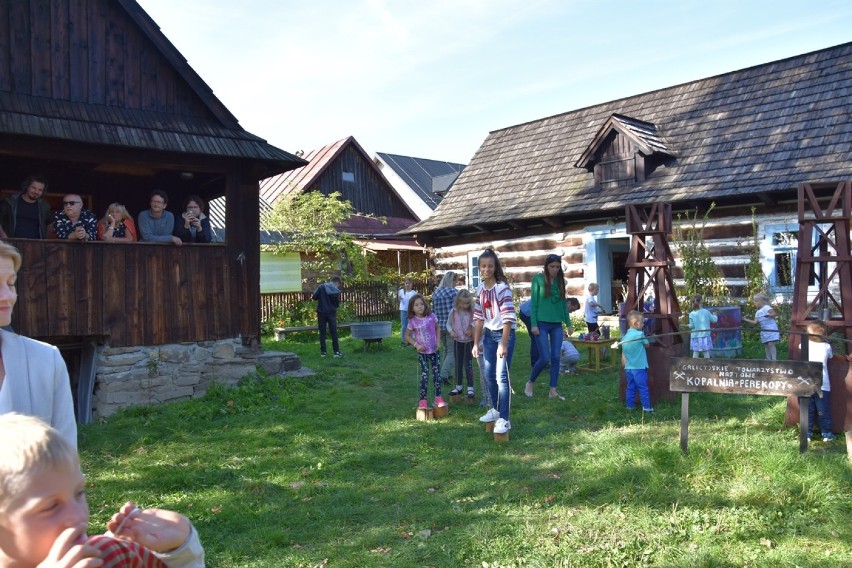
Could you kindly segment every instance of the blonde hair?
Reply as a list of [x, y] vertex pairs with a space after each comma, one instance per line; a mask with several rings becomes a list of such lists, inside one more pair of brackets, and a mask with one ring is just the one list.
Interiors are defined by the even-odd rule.
[[120, 222], [121, 221], [132, 218], [124, 205], [116, 202], [109, 205], [105, 214], [101, 221], [105, 225], [109, 225], [108, 216], [110, 211], [113, 210], [120, 212], [121, 216]]
[[595, 290], [599, 290], [599, 286], [598, 283], [593, 282], [588, 285], [588, 289], [590, 292], [594, 289]]
[[633, 326], [637, 320], [641, 322], [644, 317], [641, 311], [633, 310], [628, 313], [626, 317], [629, 326]]
[[13, 246], [0, 240], [0, 258], [7, 258], [12, 261], [14, 270], [17, 274], [21, 266], [22, 262], [22, 257], [19, 251]]
[[[454, 301], [454, 309], [472, 309], [473, 305], [473, 297], [469, 290], [463, 289], [458, 292]], [[461, 302], [466, 300], [466, 307], [462, 307]]]
[[763, 301], [765, 304], [769, 304], [769, 297], [766, 293], [760, 292], [753, 294], [753, 300], [755, 301], [759, 299]]
[[78, 453], [71, 444], [56, 430], [35, 417], [14, 413], [10, 413], [0, 416], [0, 430], [4, 435], [4, 441], [0, 448], [0, 513], [6, 513], [11, 500], [20, 494], [28, 478], [48, 470], [63, 467], [80, 468]]
[[809, 335], [808, 339], [815, 342], [824, 343], [828, 342], [828, 338], [827, 338], [829, 330], [827, 325], [823, 322], [818, 320], [807, 323], [806, 330]]

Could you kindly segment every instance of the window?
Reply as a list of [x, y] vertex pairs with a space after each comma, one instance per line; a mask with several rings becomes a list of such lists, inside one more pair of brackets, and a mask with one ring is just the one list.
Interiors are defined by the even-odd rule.
[[355, 174], [356, 173], [352, 172], [343, 171], [342, 174], [342, 181], [345, 182], [354, 183], [355, 181]]
[[774, 260], [770, 277], [770, 282], [777, 287], [793, 287], [796, 258], [796, 254], [798, 246], [798, 232], [789, 230], [770, 231], [771, 227], [766, 227], [771, 236], [771, 240]]
[[479, 252], [475, 253], [468, 253], [468, 287], [475, 290], [478, 286], [480, 282], [478, 263]]

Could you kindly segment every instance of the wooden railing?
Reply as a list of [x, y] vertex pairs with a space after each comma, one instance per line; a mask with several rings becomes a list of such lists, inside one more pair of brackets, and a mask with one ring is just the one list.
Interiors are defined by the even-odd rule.
[[18, 276], [18, 300], [11, 325], [19, 333], [36, 338], [97, 336], [107, 338], [112, 346], [147, 345], [219, 339], [238, 336], [248, 310], [257, 309], [257, 303], [250, 307], [251, 295], [235, 298], [229, 283], [229, 262], [224, 244], [175, 246], [147, 243], [123, 244], [10, 239], [23, 255], [23, 264]]

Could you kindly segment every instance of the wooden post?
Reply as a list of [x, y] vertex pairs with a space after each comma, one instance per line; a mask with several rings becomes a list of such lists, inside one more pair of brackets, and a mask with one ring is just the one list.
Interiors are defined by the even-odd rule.
[[807, 436], [808, 434], [807, 427], [809, 415], [809, 410], [808, 397], [799, 396], [798, 399], [799, 406], [800, 438], [800, 453], [806, 452], [808, 448], [808, 441]]
[[494, 441], [497, 442], [507, 442], [509, 439], [509, 433], [508, 431], [506, 432], [501, 434], [495, 433], [494, 436]]
[[419, 421], [429, 421], [433, 419], [433, 410], [430, 406], [426, 408], [417, 408], [416, 413], [416, 419]]
[[688, 453], [688, 434], [689, 412], [689, 393], [684, 391], [681, 395], [681, 422], [680, 445], [683, 455]]

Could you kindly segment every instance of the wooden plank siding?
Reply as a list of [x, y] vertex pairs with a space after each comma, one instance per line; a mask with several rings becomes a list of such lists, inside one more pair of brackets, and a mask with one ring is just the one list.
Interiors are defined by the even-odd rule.
[[174, 246], [142, 243], [123, 245], [97, 242], [83, 243], [11, 239], [11, 243], [22, 252], [23, 262], [18, 281], [18, 300], [11, 325], [19, 333], [36, 338], [101, 336], [113, 347], [160, 344], [232, 338], [241, 334], [239, 312], [246, 306], [233, 305], [226, 285], [228, 266], [225, 244]]
[[211, 117], [210, 111], [187, 84], [180, 80], [171, 63], [148, 42], [144, 40], [141, 30], [116, 1], [90, 0], [17, 0], [0, 3], [0, 54], [7, 59], [0, 61], [0, 90], [59, 100], [202, 117]]
[[[319, 177], [310, 189], [315, 189], [326, 195], [336, 191], [340, 192], [345, 200], [349, 200], [357, 212], [363, 212], [379, 216], [413, 218], [411, 212], [403, 205], [390, 185], [372, 163], [368, 163], [354, 145], [348, 145]], [[343, 172], [354, 174], [354, 182], [343, 182]]]

